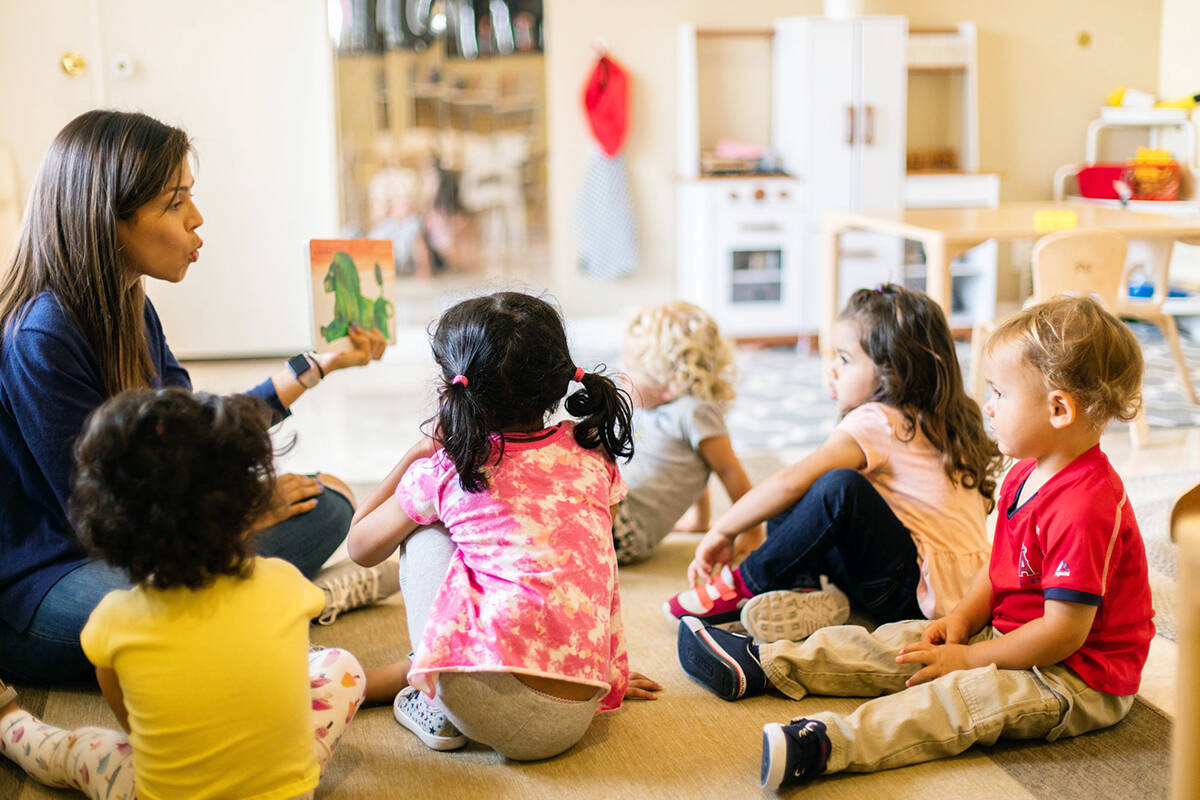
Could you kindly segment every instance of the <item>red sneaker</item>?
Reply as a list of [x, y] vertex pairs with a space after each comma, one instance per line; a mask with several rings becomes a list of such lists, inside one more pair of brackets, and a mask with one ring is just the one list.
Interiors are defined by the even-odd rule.
[[699, 587], [682, 592], [668, 600], [663, 606], [663, 610], [669, 617], [678, 618], [687, 615], [694, 616], [711, 625], [734, 621], [739, 619], [742, 606], [753, 596], [746, 588], [739, 574], [726, 565], [710, 578], [709, 582]]

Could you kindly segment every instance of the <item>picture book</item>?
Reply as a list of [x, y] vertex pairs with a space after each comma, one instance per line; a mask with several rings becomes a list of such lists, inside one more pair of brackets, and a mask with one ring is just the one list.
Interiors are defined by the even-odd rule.
[[394, 291], [394, 265], [391, 240], [359, 239], [313, 239], [309, 245], [315, 344], [318, 352], [349, 349], [348, 331], [352, 322], [365, 329], [380, 329], [391, 344], [395, 342], [395, 308], [392, 299]]

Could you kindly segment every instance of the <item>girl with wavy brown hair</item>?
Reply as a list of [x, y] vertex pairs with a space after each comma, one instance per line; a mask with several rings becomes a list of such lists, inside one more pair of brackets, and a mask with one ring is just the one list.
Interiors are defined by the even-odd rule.
[[[716, 623], [738, 619], [760, 640], [800, 639], [827, 625], [844, 623], [852, 603], [881, 622], [942, 616], [960, 600], [989, 553], [984, 520], [991, 509], [1002, 456], [985, 431], [979, 405], [967, 396], [945, 314], [927, 295], [890, 284], [854, 292], [838, 318], [831, 337], [835, 353], [829, 373], [832, 394], [843, 417], [829, 438], [811, 455], [775, 473], [745, 495], [715, 522], [698, 546], [688, 572], [694, 587], [667, 601], [668, 612], [689, 622], [695, 635], [702, 633], [702, 621]], [[738, 534], [767, 520], [768, 538], [736, 569], [731, 563]], [[680, 658], [693, 640], [680, 631]]]

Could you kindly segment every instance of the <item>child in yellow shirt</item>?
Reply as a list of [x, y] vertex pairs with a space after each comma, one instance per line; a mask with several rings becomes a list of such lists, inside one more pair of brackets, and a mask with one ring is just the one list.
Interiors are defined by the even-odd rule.
[[[65, 730], [45, 724], [15, 704], [15, 693], [0, 682], [0, 751], [45, 785], [77, 788], [92, 798], [220, 797], [295, 798], [312, 793], [340, 735], [364, 699], [367, 675], [353, 655], [339, 649], [308, 650], [308, 622], [324, 608], [324, 595], [287, 561], [256, 557], [246, 530], [271, 501], [274, 479], [265, 405], [253, 397], [198, 395], [174, 388], [125, 392], [108, 401], [92, 417], [76, 448], [77, 472], [70, 508], [76, 532], [113, 567], [127, 572], [134, 587], [108, 593], [92, 613], [80, 636], [83, 650], [96, 669], [97, 681], [123, 732], [96, 727]], [[374, 681], [382, 699], [400, 687]]]

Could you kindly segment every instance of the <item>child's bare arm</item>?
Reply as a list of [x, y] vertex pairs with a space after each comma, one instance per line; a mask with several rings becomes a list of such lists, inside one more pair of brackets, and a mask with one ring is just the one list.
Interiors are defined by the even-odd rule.
[[944, 617], [934, 620], [927, 627], [923, 635], [923, 641], [933, 645], [963, 643], [991, 622], [991, 603], [992, 589], [987, 564], [981, 567], [967, 592], [953, 610]]
[[730, 509], [719, 517], [697, 547], [696, 554], [688, 570], [689, 578], [694, 586], [702, 577], [707, 578], [718, 565], [728, 563], [732, 560], [734, 552], [733, 542], [739, 533], [750, 529], [789, 508], [802, 497], [817, 478], [829, 471], [840, 468], [862, 469], [866, 462], [866, 457], [858, 443], [845, 432], [835, 430], [819, 448], [804, 459], [773, 474], [741, 496]]
[[731, 536], [755, 526], [789, 508], [803, 496], [815, 480], [825, 473], [838, 468], [860, 469], [865, 466], [866, 458], [860, 446], [852, 437], [841, 431], [834, 431], [826, 441], [813, 453], [796, 463], [777, 471], [755, 487], [749, 489], [713, 524], [713, 529]]
[[352, 560], [363, 566], [373, 566], [382, 562], [418, 527], [418, 523], [411, 519], [403, 509], [398, 501], [382, 502], [363, 518], [351, 524], [347, 537], [347, 549]]
[[725, 435], [706, 438], [699, 443], [698, 452], [702, 459], [721, 481], [731, 501], [736, 502], [751, 489], [751, 483], [740, 461], [732, 447], [730, 437]]
[[103, 696], [123, 730], [128, 733], [129, 731], [128, 713], [124, 703], [123, 692], [119, 684], [115, 671], [109, 668], [96, 667], [97, 680]]
[[352, 526], [373, 511], [394, 493], [399, 482], [410, 465], [415, 461], [432, 455], [436, 450], [438, 446], [433, 440], [427, 437], [423, 437], [410, 448], [382, 482], [368, 494], [362, 503], [357, 509], [352, 519]]
[[1027, 669], [1034, 666], [1047, 666], [1058, 663], [1079, 649], [1088, 636], [1097, 610], [1097, 606], [1054, 600], [1044, 600], [1044, 615], [1000, 637], [970, 645], [958, 644], [933, 645], [925, 641], [905, 648], [897, 658], [897, 663], [921, 663], [926, 665], [906, 682], [910, 687], [959, 669], [969, 669], [993, 664], [1002, 669]]
[[[729, 436], [715, 436], [701, 441], [698, 448], [699, 454], [721, 481], [731, 502], [735, 503], [751, 489], [752, 485], [738, 457], [733, 449]], [[734, 559], [747, 554], [765, 541], [765, 531], [761, 522], [737, 536], [734, 547]]]

